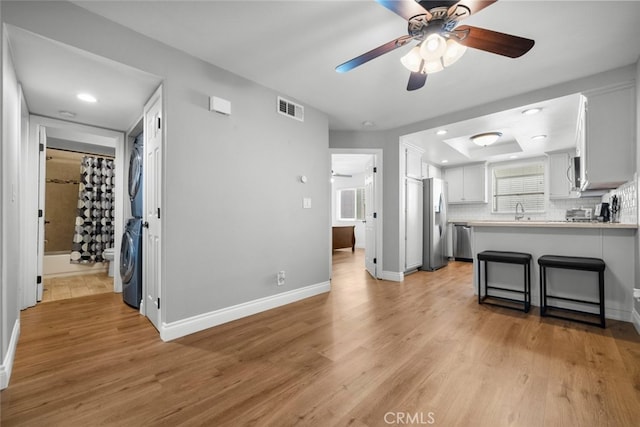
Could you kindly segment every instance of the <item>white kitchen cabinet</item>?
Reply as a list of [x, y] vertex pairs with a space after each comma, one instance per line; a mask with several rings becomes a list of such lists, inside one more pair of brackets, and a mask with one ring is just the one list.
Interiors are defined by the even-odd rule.
[[577, 193], [572, 190], [572, 176], [573, 172], [572, 163], [572, 152], [564, 152], [548, 153], [548, 159], [549, 165], [547, 174], [549, 185], [549, 199], [567, 199], [577, 197]]
[[583, 141], [579, 141], [581, 168], [581, 186], [582, 190], [595, 189], [608, 189], [615, 188], [633, 178], [635, 170], [636, 97], [634, 84], [630, 83], [585, 93], [586, 99], [585, 131]]
[[444, 178], [448, 183], [448, 201], [453, 204], [470, 203], [487, 203], [487, 193], [486, 189], [487, 185], [487, 170], [485, 164], [475, 164], [457, 167], [447, 168], [444, 172]]
[[441, 179], [442, 175], [441, 173], [441, 169], [433, 165], [423, 161], [422, 166], [422, 177], [423, 179], [430, 178], [434, 178]]
[[414, 270], [422, 265], [423, 255], [423, 181], [410, 178], [405, 178], [405, 185], [405, 271], [409, 271]]
[[403, 144], [404, 155], [405, 163], [405, 176], [408, 177], [418, 179], [422, 179], [422, 155], [423, 151], [418, 148], [408, 144]]

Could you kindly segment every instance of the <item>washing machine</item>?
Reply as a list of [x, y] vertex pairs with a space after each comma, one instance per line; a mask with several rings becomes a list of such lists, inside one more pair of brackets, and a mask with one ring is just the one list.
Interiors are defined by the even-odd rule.
[[123, 285], [123, 301], [132, 307], [139, 308], [142, 297], [142, 218], [131, 218], [127, 222], [122, 240], [120, 255], [120, 273]]
[[130, 157], [128, 185], [128, 189], [131, 205], [131, 216], [135, 218], [142, 218], [143, 215], [142, 180], [144, 152], [143, 147], [143, 134], [140, 134], [136, 139], [133, 145]]

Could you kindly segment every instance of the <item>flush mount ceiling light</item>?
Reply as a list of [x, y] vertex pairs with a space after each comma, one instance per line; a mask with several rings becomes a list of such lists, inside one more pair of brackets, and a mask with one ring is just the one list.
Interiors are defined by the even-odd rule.
[[547, 135], [539, 134], [541, 135], [536, 135], [532, 137], [531, 138], [532, 141], [536, 141], [543, 140], [547, 138]]
[[367, 120], [365, 121], [363, 121], [362, 124], [363, 127], [371, 127], [375, 126], [375, 123], [373, 121]]
[[71, 119], [74, 118], [75, 118], [76, 114], [73, 112], [68, 111], [64, 110], [61, 110], [58, 112], [60, 116]]
[[441, 136], [447, 134], [447, 130], [443, 129], [436, 131], [436, 134]]
[[97, 99], [92, 95], [88, 93], [81, 93], [77, 94], [77, 96], [78, 99], [88, 103], [96, 103], [97, 101]]
[[535, 107], [537, 108], [532, 108], [526, 109], [522, 111], [522, 114], [527, 115], [533, 115], [538, 113], [543, 110], [541, 109], [543, 108]]
[[445, 159], [440, 162], [444, 164], [448, 163], [448, 160]]
[[471, 141], [480, 146], [486, 147], [494, 143], [502, 136], [502, 132], [487, 132], [485, 133], [478, 134], [470, 137]]

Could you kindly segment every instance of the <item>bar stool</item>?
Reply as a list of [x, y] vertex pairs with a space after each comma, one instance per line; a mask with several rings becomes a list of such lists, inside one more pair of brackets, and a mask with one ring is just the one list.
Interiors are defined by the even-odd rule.
[[[485, 303], [505, 308], [520, 310], [521, 308], [486, 300], [486, 298], [521, 304], [523, 305], [522, 310], [526, 313], [529, 311], [531, 303], [531, 296], [530, 265], [532, 257], [531, 254], [518, 252], [498, 251], [489, 250], [478, 253], [477, 257], [478, 261], [478, 300], [479, 304]], [[493, 262], [523, 265], [524, 270], [523, 291], [518, 290], [488, 285], [487, 262]], [[505, 297], [488, 295], [488, 289], [493, 289], [505, 292], [523, 294], [523, 300]], [[481, 291], [481, 263], [484, 263], [484, 297]]]
[[[575, 257], [552, 255], [545, 255], [538, 258], [538, 263], [540, 267], [540, 284], [541, 306], [540, 312], [541, 316], [548, 316], [598, 326], [605, 328], [605, 306], [604, 283], [604, 272], [606, 265], [602, 259], [597, 258], [579, 257]], [[586, 300], [549, 295], [547, 293], [546, 268], [568, 269], [598, 272], [599, 301], [595, 302]], [[599, 314], [597, 314], [586, 311], [571, 309], [549, 305], [547, 301], [549, 298], [583, 304], [599, 305]], [[592, 322], [572, 317], [561, 316], [561, 315], [547, 312], [548, 308], [562, 311], [595, 316], [599, 316], [599, 322]]]

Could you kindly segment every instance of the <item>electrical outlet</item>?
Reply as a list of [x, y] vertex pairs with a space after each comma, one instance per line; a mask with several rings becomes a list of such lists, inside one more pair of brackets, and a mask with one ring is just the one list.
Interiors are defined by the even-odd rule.
[[277, 285], [279, 286], [283, 286], [285, 283], [285, 271], [283, 270], [281, 271], [279, 271], [277, 275]]

